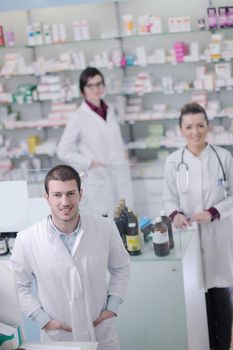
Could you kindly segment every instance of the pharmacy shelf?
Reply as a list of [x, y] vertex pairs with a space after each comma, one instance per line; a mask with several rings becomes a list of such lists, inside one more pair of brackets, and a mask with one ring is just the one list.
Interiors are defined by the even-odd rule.
[[79, 40], [66, 40], [68, 41], [54, 43], [46, 44], [45, 43], [37, 45], [26, 45], [26, 47], [33, 49], [35, 49], [41, 47], [51, 47], [65, 45], [72, 45], [88, 43], [93, 43], [102, 41], [115, 40], [119, 40], [120, 38], [120, 36], [115, 36], [111, 37], [102, 37]]
[[[24, 158], [28, 158], [41, 157], [39, 156], [43, 157], [45, 156], [50, 158], [54, 157], [55, 154], [51, 155], [46, 153], [42, 154], [35, 154], [37, 153], [32, 154], [28, 153], [23, 153], [25, 154], [15, 154], [7, 155], [7, 158], [13, 160], [15, 160]], [[1, 162], [1, 158], [0, 160]]]
[[45, 43], [37, 45], [30, 45], [26, 44], [10, 46], [0, 46], [0, 50], [6, 50], [25, 49], [34, 49], [40, 47], [45, 47], [65, 45], [71, 45], [84, 43], [88, 43], [109, 40], [118, 40], [120, 37], [116, 35], [117, 36], [109, 37], [99, 37], [81, 40], [72, 40], [61, 42], [46, 44]]
[[22, 45], [6, 46], [0, 46], [0, 51], [3, 50], [12, 50], [10, 51], [17, 49], [17, 50], [20, 49], [30, 49], [30, 48], [29, 46], [25, 44], [26, 45]]
[[66, 126], [67, 122], [59, 122], [58, 124], [50, 125], [47, 124], [39, 126], [35, 126], [25, 125], [21, 126], [19, 125], [15, 125], [11, 127], [5, 127], [1, 130], [8, 131], [12, 131], [17, 130], [17, 131], [30, 129], [36, 130], [40, 130], [48, 128], [49, 129], [58, 129], [62, 128]]
[[[125, 119], [125, 120], [120, 123], [122, 124], [132, 124], [146, 122], [154, 122], [159, 121], [157, 122], [168, 121], [177, 121], [179, 118], [179, 116], [174, 116], [170, 115], [172, 116], [163, 116], [156, 118], [151, 118], [139, 119], [141, 118], [135, 119]], [[232, 118], [233, 120], [233, 115], [220, 115], [220, 114], [212, 117], [208, 117], [210, 122], [220, 118], [220, 119], [227, 118], [231, 120]], [[148, 113], [154, 113], [156, 112], [152, 111]], [[208, 115], [208, 110], [207, 113]]]
[[232, 62], [233, 58], [232, 56], [231, 58], [227, 59], [222, 58], [220, 59], [213, 59], [210, 61], [204, 60], [204, 59], [196, 61], [187, 61], [179, 62], [175, 61], [171, 62], [155, 63], [148, 63], [144, 65], [134, 64], [130, 65], [126, 65], [125, 68], [145, 68], [163, 65], [170, 65], [175, 67], [178, 66], [185, 64], [206, 64], [210, 65], [211, 64]]
[[39, 45], [28, 45], [28, 44], [9, 46], [0, 46], [0, 50], [4, 50], [7, 49], [11, 50], [18, 49], [33, 49], [41, 47], [45, 47], [65, 45], [71, 45], [84, 43], [97, 42], [102, 41], [128, 39], [141, 38], [141, 39], [159, 36], [180, 35], [186, 34], [199, 33], [201, 34], [206, 33], [212, 34], [218, 32], [231, 31], [233, 28], [217, 28], [215, 29], [204, 29], [206, 30], [193, 29], [189, 31], [172, 32], [152, 33], [139, 34], [127, 35], [118, 35], [107, 37], [99, 37], [81, 40], [69, 40], [62, 42], [53, 43], [47, 44], [44, 43]]
[[[184, 146], [185, 145], [185, 141], [183, 145], [181, 144], [177, 145], [167, 146], [163, 144], [158, 145], [154, 146], [150, 146], [138, 147], [137, 146], [133, 147], [131, 146], [128, 148], [126, 144], [126, 148], [128, 151], [141, 150], [162, 150], [164, 149], [169, 150], [173, 150], [178, 149]], [[215, 145], [225, 147], [232, 147], [232, 143], [226, 144], [227, 143], [223, 144], [214, 143]]]
[[[44, 125], [39, 126], [31, 125], [30, 126], [31, 122], [30, 123], [29, 121], [27, 126], [26, 124], [27, 122], [23, 122], [23, 125], [20, 125], [20, 121], [18, 124], [15, 124], [11, 127], [3, 127], [2, 130], [7, 131], [11, 131], [18, 130], [16, 131], [31, 129], [36, 130], [40, 130], [48, 128], [49, 129], [59, 129], [65, 127], [68, 123], [65, 121], [56, 122], [52, 125], [47, 124], [47, 120], [45, 118]], [[159, 121], [157, 122], [168, 121], [176, 121], [180, 118], [178, 117], [160, 117], [162, 118], [150, 119], [144, 119], [126, 120], [121, 122], [121, 125], [128, 124], [132, 124], [144, 122], [153, 123]], [[209, 118], [210, 122], [220, 118], [224, 118], [233, 119], [233, 114], [232, 116], [226, 115], [217, 115], [212, 118]]]
[[207, 29], [202, 30], [198, 29], [192, 29], [188, 31], [184, 31], [170, 32], [168, 31], [160, 33], [151, 33], [139, 34], [125, 35], [121, 35], [120, 38], [123, 39], [130, 39], [147, 38], [159, 36], [168, 36], [173, 35], [171, 36], [177, 35], [192, 34], [192, 33], [196, 34], [198, 33], [199, 34], [208, 33], [212, 35], [213, 34], [218, 32], [231, 31], [233, 28], [233, 27], [229, 27], [231, 28], [225, 28]]
[[[162, 94], [166, 96], [177, 95], [181, 95], [185, 93], [200, 92], [206, 92], [211, 94], [220, 92], [225, 91], [229, 92], [230, 90], [232, 93], [233, 87], [233, 86], [227, 86], [229, 87], [221, 88], [215, 88], [214, 90], [200, 89], [202, 90], [191, 88], [181, 91], [175, 91], [167, 93], [166, 93], [162, 90], [157, 89], [154, 91], [142, 93], [125, 93], [127, 92], [122, 93], [122, 96], [126, 96], [128, 97], [132, 96], [142, 97], [146, 95], [157, 94]], [[192, 84], [192, 82], [189, 83]]]
[[[37, 78], [39, 78], [46, 75], [55, 74], [66, 73], [81, 72], [84, 70], [82, 69], [68, 69], [64, 70], [60, 70], [48, 71], [43, 74], [39, 75], [33, 74], [35, 73], [21, 74], [17, 74], [5, 76], [6, 75], [0, 75], [0, 79], [5, 79], [20, 78], [30, 76]], [[118, 70], [122, 69], [122, 67], [114, 66], [112, 67], [96, 67], [97, 69], [104, 70], [112, 71], [113, 70]]]

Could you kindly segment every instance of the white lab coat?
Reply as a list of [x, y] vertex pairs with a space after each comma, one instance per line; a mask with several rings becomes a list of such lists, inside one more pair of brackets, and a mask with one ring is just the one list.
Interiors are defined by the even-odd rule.
[[[71, 117], [63, 133], [57, 149], [57, 154], [60, 159], [80, 171], [87, 171], [89, 177], [83, 181], [84, 196], [81, 204], [81, 208], [92, 213], [112, 215], [115, 207], [120, 198], [125, 198], [128, 206], [132, 207], [133, 203], [132, 186], [128, 161], [125, 154], [124, 147], [119, 126], [116, 120], [113, 108], [109, 105], [107, 116], [107, 120], [105, 121], [93, 111], [84, 101], [75, 113]], [[91, 161], [98, 160], [106, 165], [90, 169]]]
[[[188, 165], [189, 173], [189, 182], [188, 193], [184, 194], [178, 194], [176, 183], [176, 167], [181, 162], [182, 152], [182, 148], [168, 156], [165, 166], [164, 181], [164, 203], [166, 211], [170, 214], [175, 210], [180, 210], [188, 217], [195, 213], [214, 207], [220, 212], [220, 220], [217, 219], [207, 224], [198, 225], [199, 229], [204, 274], [206, 289], [214, 287], [228, 287], [233, 285], [233, 217], [232, 213], [233, 207], [233, 162], [231, 154], [226, 150], [220, 147], [214, 146], [222, 162], [228, 183], [227, 194], [227, 198], [224, 197], [224, 188], [217, 184], [218, 179], [223, 178], [223, 174], [218, 160], [216, 155], [208, 144], [198, 158], [186, 149], [184, 153], [184, 162]], [[185, 190], [185, 172], [181, 169], [181, 180], [184, 186], [181, 190]]]
[[[118, 231], [113, 221], [107, 218], [93, 216], [81, 213], [81, 232], [77, 237], [71, 256], [58, 235], [50, 231], [47, 218], [19, 233], [15, 243], [11, 260], [12, 266], [15, 272], [16, 280], [22, 311], [28, 317], [36, 310], [42, 306], [52, 319], [59, 320], [72, 328], [72, 333], [61, 331], [43, 331], [42, 340], [61, 341], [99, 341], [99, 350], [119, 350], [119, 344], [113, 318], [104, 321], [93, 329], [93, 322], [106, 307], [107, 295], [115, 295], [123, 300], [129, 279], [130, 268], [129, 257], [124, 247]], [[31, 282], [34, 274], [37, 286], [38, 298], [31, 293]], [[110, 271], [110, 279], [107, 286], [106, 277], [107, 271]]]

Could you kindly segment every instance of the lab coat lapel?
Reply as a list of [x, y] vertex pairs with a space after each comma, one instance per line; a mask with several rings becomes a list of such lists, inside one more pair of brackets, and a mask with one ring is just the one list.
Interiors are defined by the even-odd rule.
[[75, 254], [77, 250], [83, 235], [83, 231], [82, 226], [80, 230], [80, 231], [77, 236], [72, 250], [71, 256], [74, 257]]
[[86, 114], [87, 113], [90, 118], [92, 118], [94, 123], [99, 127], [108, 129], [109, 127], [109, 112], [110, 106], [107, 113], [107, 117], [106, 121], [101, 117], [96, 114], [85, 102], [84, 100], [81, 105], [81, 106], [84, 110]]
[[86, 216], [81, 213], [80, 214], [80, 218], [81, 224], [80, 231], [76, 238], [75, 243], [72, 250], [72, 257], [74, 257], [77, 252], [78, 254], [78, 250], [81, 249], [80, 245], [83, 240], [86, 239], [87, 234], [88, 234], [86, 218], [84, 217]]
[[55, 245], [57, 250], [60, 251], [62, 255], [66, 255], [64, 256], [71, 261], [73, 261], [72, 257], [62, 241], [58, 234], [59, 233], [54, 232], [54, 230], [48, 222], [47, 220], [47, 228], [50, 241], [53, 244], [51, 245]]

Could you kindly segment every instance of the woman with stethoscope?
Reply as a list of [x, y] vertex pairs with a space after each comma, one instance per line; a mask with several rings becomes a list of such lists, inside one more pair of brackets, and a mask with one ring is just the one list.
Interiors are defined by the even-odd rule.
[[206, 292], [206, 300], [210, 345], [211, 349], [224, 350], [230, 349], [232, 320], [232, 309], [230, 288], [233, 284], [233, 169], [233, 160], [231, 154], [223, 148], [211, 145], [206, 142], [206, 138], [209, 128], [209, 122], [204, 108], [194, 102], [184, 106], [181, 110], [179, 121], [180, 130], [187, 143], [185, 147], [174, 152], [168, 156], [165, 166], [164, 179], [164, 203], [166, 210], [172, 219], [175, 227], [181, 229], [188, 227], [193, 222], [197, 222], [199, 230]]

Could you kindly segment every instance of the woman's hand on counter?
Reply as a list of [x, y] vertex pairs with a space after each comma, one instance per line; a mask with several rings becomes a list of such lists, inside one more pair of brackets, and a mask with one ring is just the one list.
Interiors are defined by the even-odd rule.
[[93, 322], [93, 326], [95, 327], [103, 321], [110, 318], [114, 317], [116, 315], [111, 311], [106, 310], [102, 312], [97, 319]]
[[206, 210], [206, 211], [201, 212], [193, 214], [191, 218], [191, 221], [193, 221], [199, 224], [206, 224], [210, 222], [212, 218], [212, 216], [209, 211]]
[[184, 229], [188, 227], [189, 225], [190, 227], [190, 220], [182, 214], [180, 213], [178, 213], [174, 216], [173, 221], [173, 226], [174, 224], [175, 228], [180, 229]]
[[72, 328], [64, 324], [59, 321], [55, 320], [50, 320], [44, 327], [43, 329], [46, 331], [57, 330], [59, 329], [62, 330], [69, 332], [72, 332]]

